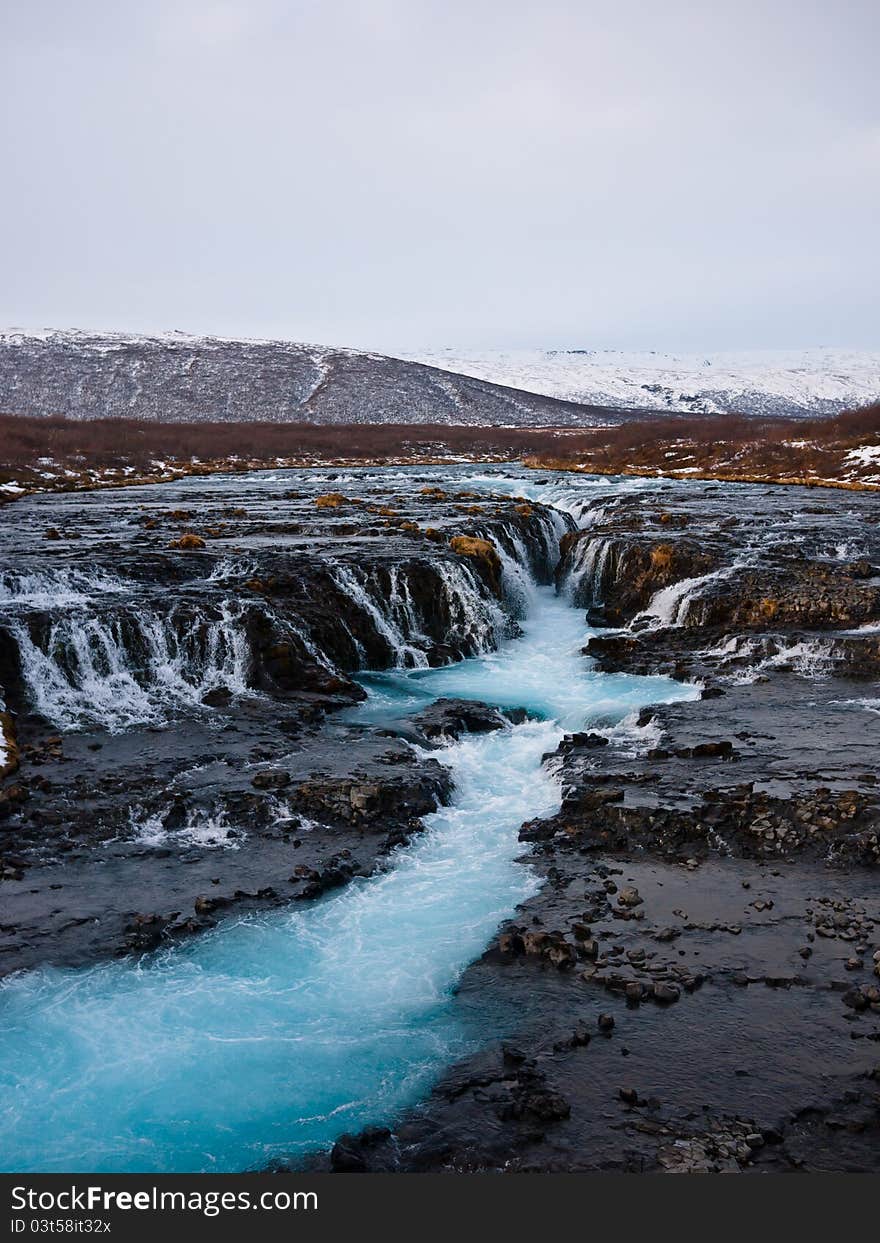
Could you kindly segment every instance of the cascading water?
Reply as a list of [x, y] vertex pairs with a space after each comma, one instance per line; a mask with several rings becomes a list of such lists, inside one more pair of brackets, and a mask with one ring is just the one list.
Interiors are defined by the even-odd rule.
[[634, 618], [634, 622], [652, 619], [657, 626], [672, 627], [681, 626], [687, 621], [691, 607], [701, 596], [706, 587], [713, 582], [722, 581], [734, 575], [741, 567], [741, 562], [737, 561], [732, 565], [697, 576], [680, 580], [656, 592], [643, 611]]
[[0, 610], [11, 607], [46, 608], [88, 604], [96, 597], [126, 594], [132, 590], [133, 584], [102, 571], [89, 572], [75, 568], [67, 568], [58, 570], [26, 572], [9, 570], [0, 572]]
[[[386, 601], [374, 597], [375, 586], [360, 568], [343, 562], [331, 562], [330, 571], [339, 589], [354, 605], [365, 613], [374, 625], [376, 632], [384, 638], [389, 647], [396, 655], [401, 666], [427, 666], [427, 660], [423, 652], [408, 641], [407, 636], [403, 633]], [[396, 573], [392, 580], [392, 587], [397, 585], [398, 579]]]
[[[384, 578], [357, 565], [335, 559], [328, 562], [328, 569], [337, 587], [355, 609], [363, 613], [377, 634], [384, 640], [393, 656], [395, 666], [401, 668], [428, 668], [427, 650], [436, 643], [425, 631], [426, 619], [421, 616], [413, 594], [406, 565], [391, 564], [384, 572]], [[487, 596], [485, 589], [478, 584], [470, 567], [458, 561], [438, 559], [433, 567], [438, 592], [442, 598], [449, 621], [448, 633], [474, 651], [485, 651], [495, 646], [507, 627], [507, 617], [500, 605]], [[360, 656], [364, 655], [362, 646], [352, 636]]]
[[604, 577], [614, 544], [613, 538], [599, 536], [588, 540], [580, 540], [575, 549], [574, 557], [561, 585], [564, 594], [573, 602], [577, 599], [582, 600], [584, 596], [593, 604], [601, 603]]
[[453, 802], [426, 818], [426, 831], [394, 856], [388, 870], [307, 907], [227, 922], [197, 941], [141, 961], [117, 961], [78, 971], [43, 970], [9, 978], [1, 989], [4, 1032], [0, 1165], [7, 1170], [221, 1171], [253, 1168], [328, 1144], [342, 1131], [385, 1120], [423, 1093], [444, 1066], [478, 1042], [499, 1034], [500, 1016], [486, 1013], [474, 1027], [465, 1027], [450, 998], [455, 982], [498, 925], [537, 885], [521, 854], [518, 831], [523, 821], [555, 812], [560, 802], [560, 786], [541, 758], [558, 744], [564, 730], [621, 720], [642, 704], [694, 696], [697, 691], [665, 679], [596, 674], [582, 655], [583, 619], [549, 588], [534, 588], [522, 636], [503, 643], [497, 651], [443, 669], [396, 671], [364, 679], [371, 693], [360, 711], [365, 718], [393, 717], [440, 695], [461, 695], [528, 710], [537, 718], [492, 734], [466, 737], [441, 753], [456, 778]]
[[237, 605], [223, 603], [213, 611], [172, 609], [166, 616], [146, 609], [102, 617], [86, 610], [74, 610], [49, 623], [47, 632], [38, 642], [22, 619], [10, 622], [9, 629], [16, 641], [23, 674], [36, 709], [57, 727], [71, 729], [94, 724], [113, 733], [137, 724], [152, 724], [164, 720], [165, 710], [198, 705], [206, 692], [221, 687], [237, 694], [248, 693], [249, 652], [239, 624]]

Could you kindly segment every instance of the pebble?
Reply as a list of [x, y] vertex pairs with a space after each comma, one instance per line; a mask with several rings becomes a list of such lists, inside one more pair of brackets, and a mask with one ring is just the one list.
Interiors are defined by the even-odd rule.
[[670, 1004], [679, 1000], [680, 996], [680, 991], [678, 987], [674, 985], [663, 983], [655, 983], [653, 987], [653, 995], [656, 1000], [661, 1003]]

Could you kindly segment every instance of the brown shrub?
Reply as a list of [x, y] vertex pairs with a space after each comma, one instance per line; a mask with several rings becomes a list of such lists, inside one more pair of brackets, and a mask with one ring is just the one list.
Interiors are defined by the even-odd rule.
[[179, 538], [169, 542], [168, 547], [172, 549], [185, 550], [189, 550], [202, 549], [206, 547], [205, 539], [193, 533], [185, 533]]
[[501, 566], [500, 558], [493, 544], [485, 539], [464, 535], [455, 535], [450, 540], [450, 547], [459, 555], [471, 558], [480, 562], [488, 569], [491, 579], [496, 585], [500, 582]]

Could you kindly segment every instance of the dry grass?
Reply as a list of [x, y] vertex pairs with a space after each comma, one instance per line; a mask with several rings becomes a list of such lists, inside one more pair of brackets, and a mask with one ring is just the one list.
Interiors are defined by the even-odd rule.
[[468, 453], [516, 455], [526, 452], [548, 452], [559, 444], [560, 434], [553, 429], [529, 429], [435, 425], [329, 425], [260, 423], [152, 423], [119, 419], [78, 420], [0, 415], [0, 469], [30, 468], [43, 456], [57, 463], [100, 468], [132, 467], [146, 471], [155, 461], [205, 462], [238, 457], [272, 463], [276, 458], [311, 457], [322, 460], [426, 457]]
[[[839, 486], [876, 486], [877, 466], [869, 463], [862, 466], [845, 458], [850, 449], [880, 441], [880, 402], [830, 418], [805, 420], [761, 420], [721, 416], [713, 416], [682, 420], [656, 420], [632, 422], [609, 429], [598, 429], [558, 446], [552, 454], [534, 454], [527, 458], [527, 464], [538, 469], [577, 469], [587, 472], [616, 474], [673, 475], [678, 474], [750, 482], [770, 481], [801, 484], [837, 482]], [[875, 482], [862, 485], [862, 476]]]
[[291, 464], [414, 462], [441, 461], [456, 457], [489, 460], [523, 459], [537, 469], [578, 469], [595, 473], [676, 474], [748, 481], [819, 483], [838, 478], [843, 486], [861, 486], [854, 471], [841, 481], [840, 466], [848, 449], [880, 438], [880, 402], [830, 418], [806, 420], [756, 420], [736, 416], [656, 417], [586, 430], [425, 425], [330, 425], [259, 423], [151, 423], [119, 419], [78, 420], [0, 415], [0, 484], [15, 480], [27, 487], [82, 487], [167, 477], [167, 470], [190, 473]]

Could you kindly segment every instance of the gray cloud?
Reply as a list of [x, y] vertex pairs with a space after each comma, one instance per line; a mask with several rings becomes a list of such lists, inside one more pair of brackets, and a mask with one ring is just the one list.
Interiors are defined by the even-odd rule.
[[876, 204], [880, 196], [880, 114], [875, 83], [880, 10], [874, 0], [666, 0], [502, 2], [495, 0], [158, 0], [139, 6], [110, 0], [4, 0], [3, 64], [2, 319], [9, 324], [202, 331], [403, 349], [432, 344], [629, 346], [698, 349], [828, 344], [878, 344]]

